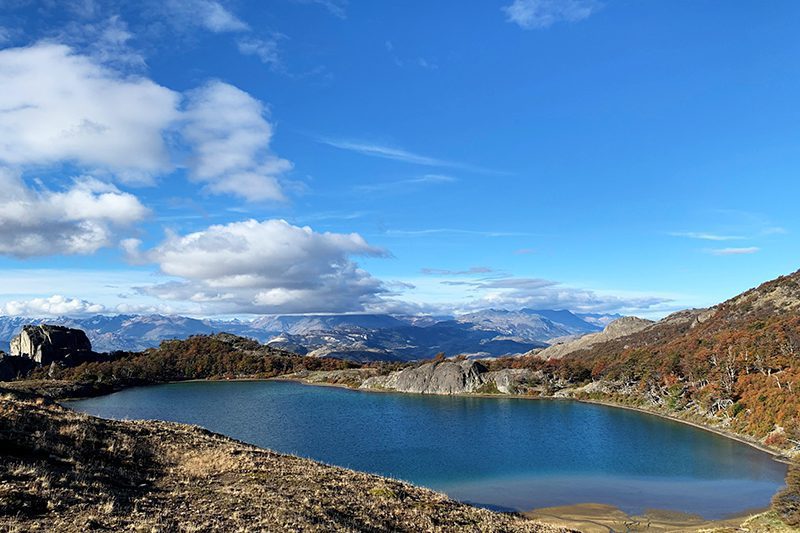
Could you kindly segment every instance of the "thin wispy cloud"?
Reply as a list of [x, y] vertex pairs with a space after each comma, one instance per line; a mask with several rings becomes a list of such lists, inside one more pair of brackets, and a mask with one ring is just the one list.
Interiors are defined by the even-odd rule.
[[402, 149], [374, 144], [340, 140], [326, 139], [319, 139], [321, 143], [340, 149], [356, 152], [364, 155], [389, 159], [416, 164], [431, 166], [450, 166], [456, 163], [417, 154]]
[[261, 28], [255, 28], [243, 20], [234, 12], [215, 0], [170, 0], [161, 8], [167, 10], [173, 24], [184, 30], [192, 27], [199, 28], [217, 34], [229, 34], [234, 38], [237, 49], [242, 55], [254, 57], [275, 71], [284, 74], [288, 74], [281, 60], [280, 41], [287, 37], [279, 32], [271, 31]]
[[518, 25], [524, 29], [541, 29], [549, 27], [559, 22], [576, 22], [587, 18], [602, 8], [602, 4], [595, 0], [516, 0], [503, 8], [507, 16], [507, 20]]
[[676, 237], [681, 237], [700, 240], [715, 241], [722, 241], [741, 240], [745, 238], [745, 236], [720, 234], [705, 232], [670, 232], [669, 235]]
[[782, 235], [788, 233], [788, 229], [778, 226], [773, 226], [762, 229], [762, 235]]
[[486, 274], [494, 272], [493, 268], [482, 266], [475, 266], [465, 270], [456, 270], [433, 268], [423, 268], [419, 271], [424, 275], [441, 276], [456, 276], [480, 274]]
[[424, 166], [448, 168], [486, 174], [507, 174], [502, 171], [432, 157], [419, 154], [400, 148], [371, 143], [327, 138], [319, 138], [317, 142], [339, 149], [358, 153], [366, 156], [375, 157]]
[[[731, 241], [748, 241], [756, 243], [760, 243], [771, 237], [786, 234], [787, 230], [780, 226], [774, 224], [765, 216], [760, 214], [737, 210], [719, 209], [712, 211], [719, 224], [723, 224], [726, 230], [717, 232], [703, 231], [684, 231], [670, 232], [669, 236], [719, 243]], [[747, 255], [759, 252], [760, 248], [756, 246], [732, 246], [720, 248], [707, 248], [700, 251], [704, 253], [717, 256]]]
[[296, 217], [296, 221], [311, 222], [330, 220], [353, 220], [365, 217], [375, 213], [372, 211], [327, 211], [323, 212], [313, 213]]
[[732, 248], [712, 249], [707, 250], [707, 253], [717, 256], [746, 255], [754, 254], [760, 251], [760, 248], [756, 247], [730, 247]]
[[280, 56], [279, 40], [285, 37], [281, 34], [274, 34], [267, 38], [244, 37], [237, 40], [237, 46], [239, 51], [244, 55], [250, 55], [256, 57], [264, 64], [272, 67], [276, 69], [283, 69]]
[[169, 0], [165, 5], [167, 9], [171, 11], [173, 17], [180, 17], [181, 23], [200, 26], [209, 31], [216, 33], [239, 32], [245, 32], [250, 30], [249, 25], [242, 20], [235, 14], [216, 1], [212, 0], [195, 0], [183, 1]]
[[412, 188], [416, 186], [449, 183], [453, 183], [459, 180], [451, 176], [436, 174], [427, 174], [425, 175], [413, 178], [388, 182], [359, 185], [354, 188], [356, 191], [365, 192], [386, 192], [395, 191], [401, 189]]
[[417, 67], [428, 70], [438, 70], [438, 63], [434, 58], [430, 58], [418, 56], [416, 58], [412, 57], [401, 58], [393, 41], [388, 40], [383, 44], [386, 50], [394, 64], [398, 67], [407, 67], [405, 66]]
[[340, 19], [345, 19], [347, 15], [346, 10], [348, 4], [348, 0], [292, 0], [296, 3], [301, 4], [315, 4], [323, 7], [331, 14]]
[[430, 235], [440, 235], [445, 234], [490, 237], [508, 237], [531, 236], [534, 234], [518, 232], [494, 231], [487, 231], [469, 230], [449, 228], [430, 228], [432, 229], [414, 230], [387, 230], [384, 234], [389, 236], [410, 237], [414, 237]]

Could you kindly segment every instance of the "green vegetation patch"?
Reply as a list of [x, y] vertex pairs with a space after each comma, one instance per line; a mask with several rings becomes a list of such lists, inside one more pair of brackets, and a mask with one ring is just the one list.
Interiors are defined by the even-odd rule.
[[369, 490], [369, 493], [373, 496], [377, 498], [390, 499], [397, 499], [398, 495], [393, 490], [388, 487], [384, 486], [377, 486], [379, 487], [374, 487]]
[[497, 387], [496, 383], [493, 381], [488, 381], [476, 390], [477, 393], [484, 394], [502, 394]]

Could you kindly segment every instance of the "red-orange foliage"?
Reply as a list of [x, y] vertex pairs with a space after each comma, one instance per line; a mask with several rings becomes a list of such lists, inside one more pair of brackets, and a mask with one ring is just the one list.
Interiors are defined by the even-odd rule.
[[58, 377], [81, 382], [114, 383], [152, 383], [193, 379], [249, 377], [271, 377], [303, 370], [331, 370], [356, 367], [355, 363], [341, 360], [300, 356], [292, 353], [267, 347], [252, 340], [226, 335], [194, 336], [184, 340], [165, 341], [157, 348], [138, 353], [124, 354], [112, 361], [87, 363], [71, 368], [63, 369]]
[[800, 314], [795, 312], [750, 318], [746, 315], [735, 320], [722, 316], [657, 340], [626, 348], [611, 343], [596, 350], [573, 354], [559, 361], [549, 361], [540, 367], [555, 377], [576, 381], [588, 379], [613, 381], [635, 386], [639, 391], [658, 392], [666, 402], [678, 392], [682, 401], [672, 403], [675, 409], [695, 404], [708, 414], [729, 419], [732, 429], [760, 438], [781, 427], [785, 432], [787, 446], [800, 444]]

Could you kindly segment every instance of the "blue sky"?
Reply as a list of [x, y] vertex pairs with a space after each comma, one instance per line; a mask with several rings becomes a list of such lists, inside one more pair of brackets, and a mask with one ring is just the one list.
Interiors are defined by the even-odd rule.
[[294, 312], [458, 312], [484, 307], [540, 307], [659, 316], [683, 307], [710, 305], [766, 280], [797, 269], [800, 63], [800, 6], [795, 2], [612, 0], [534, 0], [407, 2], [321, 0], [120, 2], [2, 2], [0, 28], [0, 179], [9, 199], [0, 216], [0, 309], [7, 314], [84, 314], [96, 312], [177, 312], [202, 316]]

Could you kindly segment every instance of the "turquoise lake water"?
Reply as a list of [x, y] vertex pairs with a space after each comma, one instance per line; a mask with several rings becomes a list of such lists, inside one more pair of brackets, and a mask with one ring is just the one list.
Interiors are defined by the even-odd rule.
[[590, 502], [614, 505], [629, 513], [640, 513], [648, 509], [669, 509], [713, 519], [767, 506], [772, 495], [782, 486], [787, 467], [749, 446], [690, 426], [633, 411], [568, 401], [454, 397], [371, 393], [293, 383], [290, 382], [191, 382], [130, 389], [107, 396], [65, 403], [72, 408], [109, 419], [154, 419], [191, 423], [263, 447], [354, 469], [395, 477], [438, 490], [459, 500], [500, 510], [529, 510], [540, 507]]

